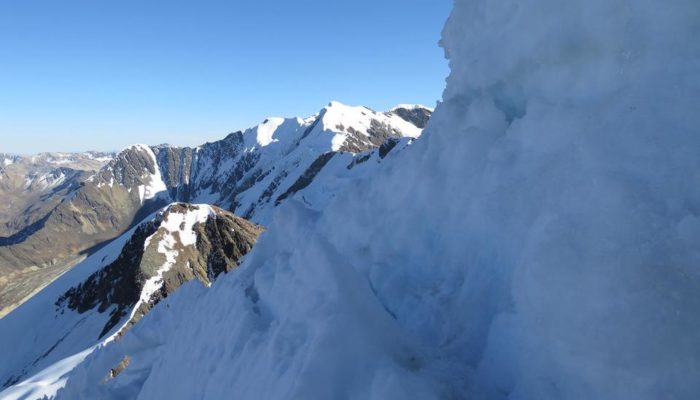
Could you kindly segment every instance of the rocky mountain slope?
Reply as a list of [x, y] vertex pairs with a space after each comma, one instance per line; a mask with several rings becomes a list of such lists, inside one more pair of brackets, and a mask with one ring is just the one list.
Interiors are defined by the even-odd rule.
[[[42, 226], [46, 217], [71, 193], [75, 191], [91, 176], [110, 161], [114, 155], [110, 153], [87, 152], [83, 153], [44, 153], [32, 156], [21, 156], [0, 154], [0, 199], [4, 200], [0, 204], [0, 248], [20, 243]], [[62, 271], [61, 269], [42, 269], [34, 266], [30, 259], [21, 266], [29, 268], [11, 268], [12, 264], [0, 262], [0, 317], [14, 304], [32, 293], [37, 287], [50, 280]]]
[[[195, 280], [208, 287], [221, 274], [237, 267], [241, 259], [252, 247], [262, 231], [260, 227], [215, 206], [174, 203], [151, 216], [110, 244], [88, 258], [8, 316], [0, 321], [0, 341], [5, 347], [12, 342], [13, 350], [3, 349], [3, 361], [0, 365], [0, 387], [5, 388], [51, 365], [95, 346], [116, 339], [133, 326], [158, 303], [188, 281]], [[1, 393], [0, 397], [13, 396], [25, 389], [21, 387]]]
[[[317, 114], [308, 118], [269, 118], [259, 125], [248, 130], [233, 133], [221, 140], [194, 148], [136, 145], [121, 151], [105, 166], [78, 186], [64, 192], [60, 202], [32, 226], [15, 234], [16, 239], [0, 245], [0, 276], [28, 270], [61, 270], [80, 254], [92, 252], [151, 213], [169, 203], [179, 201], [214, 204], [263, 225], [270, 221], [273, 209], [280, 204], [293, 198], [320, 209], [346, 184], [355, 178], [372, 173], [389, 151], [399, 151], [420, 135], [432, 111], [422, 106], [403, 105], [386, 112], [377, 112], [364, 107], [351, 107], [333, 101]], [[31, 288], [43, 282], [23, 282]]]
[[44, 153], [31, 156], [19, 156], [0, 153], [0, 197], [4, 200], [0, 207], [0, 243], [19, 240], [12, 236], [41, 219], [60, 201], [65, 194], [78, 187], [81, 182], [103, 167], [114, 155], [109, 153], [86, 152], [84, 153]]

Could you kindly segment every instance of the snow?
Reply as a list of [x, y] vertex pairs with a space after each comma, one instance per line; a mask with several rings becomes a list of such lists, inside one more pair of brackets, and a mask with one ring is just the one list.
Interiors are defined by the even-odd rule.
[[48, 398], [55, 396], [57, 391], [64, 386], [69, 372], [85, 359], [94, 349], [94, 346], [55, 363], [30, 378], [16, 385], [10, 387], [0, 392], [0, 398], [7, 400], [40, 399], [47, 395]]
[[114, 159], [114, 156], [110, 154], [99, 153], [91, 152], [83, 152], [85, 153], [81, 153], [81, 155], [89, 159], [94, 160], [98, 162], [106, 164]]
[[[158, 242], [157, 251], [166, 257], [164, 264], [157, 269], [155, 274], [144, 282], [139, 299], [133, 307], [127, 320], [131, 320], [135, 315], [141, 305], [150, 301], [152, 295], [162, 287], [163, 281], [163, 274], [170, 270], [175, 264], [178, 253], [175, 249], [176, 243], [175, 238], [171, 235], [166, 235]], [[117, 330], [113, 335], [106, 340], [107, 344], [115, 339], [119, 332]], [[150, 245], [153, 235], [146, 240], [146, 246]]]
[[340, 150], [347, 139], [347, 133], [343, 132], [337, 133], [337, 126], [344, 126], [346, 131], [349, 127], [367, 136], [373, 120], [380, 122], [397, 129], [401, 132], [404, 137], [410, 137], [415, 138], [421, 136], [422, 130], [404, 119], [396, 115], [390, 115], [377, 113], [363, 106], [348, 106], [336, 101], [331, 101], [325, 111], [322, 118], [322, 128], [327, 131], [331, 132], [335, 131], [331, 141], [331, 150], [336, 151]]
[[65, 174], [61, 171], [58, 176], [54, 176], [53, 171], [52, 173], [44, 174], [35, 178], [42, 190], [46, 190], [53, 187], [57, 186], [64, 182], [66, 178]]
[[105, 156], [99, 157], [91, 156], [90, 158], [94, 160], [105, 164], [113, 160], [113, 157], [109, 156]]
[[[115, 175], [111, 174], [109, 183], [105, 183], [104, 181], [100, 181], [97, 185], [98, 189], [99, 188], [106, 186], [109, 186], [111, 189], [114, 185], [114, 176]], [[89, 178], [90, 182], [94, 181], [97, 175], [97, 174], [94, 175]]]
[[[318, 114], [308, 118], [269, 118], [264, 124], [244, 131], [241, 136], [243, 143], [233, 140], [198, 147], [192, 160], [193, 170], [190, 181], [191, 196], [188, 201], [214, 204], [225, 207], [235, 207], [234, 212], [264, 226], [271, 221], [275, 200], [294, 184], [297, 180], [319, 156], [332, 150], [334, 137], [344, 141], [348, 132], [341, 131], [337, 123], [323, 122], [331, 107], [347, 110], [346, 114], [338, 117], [342, 121], [362, 120], [366, 126], [370, 126], [373, 119], [389, 124], [390, 117], [397, 119], [397, 126], [407, 122], [395, 115], [375, 112], [365, 107], [353, 107], [334, 102]], [[379, 165], [376, 157], [369, 162], [358, 164], [355, 168], [347, 169], [354, 159], [338, 154], [323, 170], [332, 167], [334, 171], [328, 174], [329, 178], [344, 183], [374, 170]], [[315, 181], [297, 196], [315, 197], [315, 206], [322, 207], [335, 193], [325, 188], [333, 187], [338, 188], [343, 186], [332, 182], [319, 182]], [[236, 205], [231, 205], [230, 192], [221, 192], [222, 188], [230, 188], [235, 181], [240, 188], [249, 179], [255, 179], [257, 183], [235, 195]], [[410, 136], [417, 136], [422, 131], [411, 125], [412, 129], [404, 128]], [[247, 172], [238, 177], [240, 170], [242, 165], [247, 165]], [[259, 136], [264, 130], [266, 139], [260, 141]], [[364, 158], [365, 153], [356, 155]]]
[[[302, 201], [284, 203], [251, 254], [237, 271], [216, 281], [209, 290], [186, 284], [121, 340], [92, 353], [71, 375], [59, 398], [229, 398], [327, 398], [368, 399], [416, 398], [559, 399], [694, 399], [700, 391], [700, 327], [699, 222], [700, 198], [700, 115], [696, 110], [700, 94], [700, 48], [696, 41], [700, 8], [695, 0], [657, 2], [590, 0], [577, 2], [458, 0], [442, 35], [451, 70], [443, 97], [424, 136], [398, 157], [386, 159], [380, 172], [333, 199], [322, 211], [309, 210]], [[133, 361], [123, 373], [102, 386], [94, 383], [127, 353]]]
[[76, 161], [70, 158], [62, 158], [64, 157], [56, 159], [54, 158], [48, 158], [46, 161], [49, 163], [56, 165], [66, 165], [74, 162]]
[[261, 146], [266, 146], [273, 142], [279, 140], [272, 138], [278, 127], [284, 123], [284, 118], [268, 118], [265, 122], [257, 127], [257, 136], [256, 134], [257, 143]]
[[398, 104], [389, 110], [389, 112], [393, 112], [400, 109], [405, 109], [409, 110], [422, 108], [425, 109], [429, 110], [430, 112], [434, 112], [434, 109], [423, 105], [421, 104]]
[[162, 225], [168, 232], [178, 232], [180, 243], [185, 246], [195, 245], [196, 240], [196, 234], [193, 229], [194, 225], [206, 222], [209, 217], [215, 215], [215, 212], [210, 205], [202, 204], [195, 204], [196, 210], [183, 213], [170, 213]]
[[[161, 288], [163, 283], [163, 274], [168, 271], [175, 265], [179, 252], [176, 248], [178, 244], [182, 246], [192, 246], [196, 244], [197, 236], [194, 230], [194, 226], [198, 223], [205, 223], [209, 217], [215, 215], [215, 211], [208, 205], [201, 204], [197, 205], [193, 205], [196, 209], [185, 213], [169, 212], [157, 232], [145, 239], [144, 247], [148, 249], [154, 237], [159, 236], [160, 238], [157, 244], [157, 251], [165, 256], [166, 260], [163, 265], [159, 267], [154, 275], [146, 280], [142, 289], [138, 302], [134, 305], [130, 314], [129, 320], [134, 317], [141, 304], [149, 302], [153, 294]], [[168, 210], [172, 205], [163, 209]], [[173, 233], [178, 233], [176, 238]], [[109, 341], [113, 340], [116, 334]]]
[[32, 189], [32, 190], [37, 189], [43, 191], [56, 187], [65, 182], [67, 177], [63, 171], [58, 171], [57, 176], [55, 171], [49, 171], [44, 173], [34, 172], [30, 172], [25, 176], [24, 181], [23, 188], [27, 190]]
[[[206, 222], [209, 217], [217, 214], [209, 205], [201, 204], [195, 204], [195, 210], [182, 213], [169, 211], [156, 233], [145, 239], [144, 248], [148, 248], [155, 237], [160, 237], [157, 246], [157, 251], [165, 256], [166, 260], [156, 271], [154, 275], [146, 280], [140, 294], [138, 302], [134, 305], [127, 321], [133, 318], [141, 305], [150, 301], [153, 294], [161, 288], [163, 283], [163, 275], [175, 265], [179, 252], [176, 246], [192, 246], [196, 244], [197, 236], [194, 230], [195, 224]], [[173, 203], [161, 211], [169, 210], [175, 203]], [[112, 341], [116, 336], [116, 332], [107, 342]]]
[[152, 199], [161, 194], [167, 194], [167, 187], [163, 180], [156, 157], [153, 151], [148, 145], [138, 144], [131, 147], [138, 151], [145, 152], [150, 159], [154, 167], [155, 172], [151, 174], [147, 171], [148, 175], [146, 177], [147, 184], [141, 185], [138, 186], [138, 190], [139, 198], [142, 203], [146, 200]]

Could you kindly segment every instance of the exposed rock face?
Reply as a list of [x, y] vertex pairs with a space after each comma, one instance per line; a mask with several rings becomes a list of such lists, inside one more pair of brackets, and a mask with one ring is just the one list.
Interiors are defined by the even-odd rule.
[[399, 106], [393, 109], [391, 112], [399, 116], [405, 120], [412, 123], [419, 128], [423, 129], [426, 127], [429, 120], [432, 114], [432, 110], [421, 106], [411, 105], [405, 105], [403, 106]]
[[65, 306], [80, 313], [96, 308], [101, 313], [111, 310], [109, 319], [100, 333], [100, 338], [108, 333], [131, 311], [131, 316], [120, 333], [134, 324], [156, 304], [186, 282], [196, 279], [209, 286], [217, 276], [238, 266], [241, 259], [252, 247], [263, 228], [216, 207], [178, 203], [170, 206], [152, 220], [140, 225], [124, 247], [118, 258], [112, 263], [89, 277], [86, 281], [68, 290], [55, 304], [59, 307]]
[[279, 196], [275, 202], [278, 205], [284, 200], [290, 197], [310, 185], [316, 176], [331, 159], [337, 153], [333, 152], [321, 154], [298, 179], [292, 186]]

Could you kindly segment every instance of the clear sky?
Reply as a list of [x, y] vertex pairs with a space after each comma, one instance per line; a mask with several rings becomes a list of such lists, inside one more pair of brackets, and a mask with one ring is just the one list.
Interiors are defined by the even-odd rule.
[[0, 1], [0, 152], [27, 154], [46, 151], [118, 150], [132, 143], [196, 145], [223, 137], [229, 132], [253, 126], [268, 116], [309, 116], [332, 100], [384, 110], [398, 103], [420, 103], [433, 106], [440, 97], [448, 71], [444, 55], [437, 43], [452, 0], [227, 0], [123, 0], [115, 1], [57, 0]]

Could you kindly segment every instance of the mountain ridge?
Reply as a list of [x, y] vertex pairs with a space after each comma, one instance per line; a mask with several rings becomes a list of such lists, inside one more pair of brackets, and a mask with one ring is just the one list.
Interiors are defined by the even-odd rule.
[[242, 257], [250, 251], [263, 229], [216, 206], [181, 203], [172, 203], [155, 213], [87, 259], [0, 321], [0, 340], [4, 343], [16, 342], [21, 335], [24, 339], [17, 344], [23, 351], [7, 353], [0, 369], [0, 391], [48, 366], [89, 348], [118, 339], [136, 324], [157, 304], [187, 282], [196, 281], [208, 287], [219, 275], [230, 271], [238, 266]]
[[[303, 196], [302, 200], [322, 207], [344, 183], [371, 172], [387, 154], [384, 150], [378, 155], [378, 148], [385, 142], [400, 139], [407, 143], [419, 136], [431, 110], [419, 106], [401, 107], [385, 112], [376, 112], [366, 107], [350, 107], [338, 102], [332, 102], [318, 113], [308, 118], [268, 118], [257, 126], [230, 134], [220, 140], [193, 147], [132, 145], [113, 155], [105, 166], [64, 193], [58, 203], [32, 225], [28, 225], [13, 238], [0, 245], [0, 287], [2, 276], [21, 276], [29, 267], [41, 274], [35, 281], [24, 279], [26, 288], [38, 287], [46, 281], [45, 272], [66, 270], [80, 254], [89, 254], [154, 211], [172, 202], [190, 202], [216, 205], [264, 225], [270, 220], [272, 209], [295, 195]], [[322, 184], [313, 185], [311, 181], [324, 174], [329, 176]], [[3, 307], [18, 301], [14, 298], [0, 302]], [[5, 285], [9, 287], [20, 278], [11, 278]], [[406, 110], [407, 115], [399, 116], [397, 110]]]

